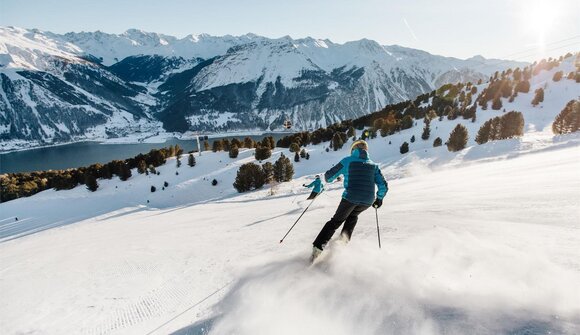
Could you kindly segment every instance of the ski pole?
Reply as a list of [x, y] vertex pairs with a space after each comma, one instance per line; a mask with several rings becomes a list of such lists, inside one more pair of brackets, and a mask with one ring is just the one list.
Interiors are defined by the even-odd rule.
[[294, 203], [297, 198], [300, 194], [297, 194], [294, 198], [292, 202], [292, 205]]
[[381, 248], [381, 244], [380, 233], [378, 219], [378, 208], [375, 208], [376, 220], [377, 231], [378, 239], [379, 248]]
[[294, 227], [297, 224], [301, 217], [302, 217], [318, 196], [316, 196], [306, 208], [298, 218], [288, 231], [280, 241], [281, 244], [287, 236]]

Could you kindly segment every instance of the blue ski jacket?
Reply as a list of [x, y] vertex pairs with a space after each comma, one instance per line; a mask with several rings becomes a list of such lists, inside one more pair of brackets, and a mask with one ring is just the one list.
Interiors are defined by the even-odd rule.
[[322, 183], [321, 179], [318, 178], [309, 184], [305, 186], [309, 188], [314, 187], [312, 192], [320, 193], [323, 191], [324, 187]]
[[[371, 206], [375, 199], [375, 197], [382, 200], [388, 191], [388, 184], [381, 172], [379, 166], [369, 159], [367, 151], [358, 148], [352, 151], [351, 155], [342, 159], [338, 164], [334, 166], [326, 172], [324, 177], [327, 182], [333, 182], [341, 173], [344, 177], [343, 185], [345, 189], [342, 195], [343, 198], [354, 204]], [[375, 196], [375, 184], [378, 188]]]

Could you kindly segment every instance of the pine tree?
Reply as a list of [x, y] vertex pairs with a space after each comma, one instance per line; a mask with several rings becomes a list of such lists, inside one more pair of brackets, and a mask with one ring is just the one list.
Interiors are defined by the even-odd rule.
[[274, 167], [272, 163], [271, 162], [267, 162], [262, 165], [262, 169], [265, 177], [266, 183], [271, 183], [274, 179]]
[[463, 118], [466, 119], [471, 119], [475, 116], [477, 107], [475, 103], [471, 106], [466, 108], [464, 112], [463, 113]]
[[196, 165], [196, 161], [194, 156], [191, 152], [188, 157], [188, 164], [190, 167], [194, 167]]
[[524, 93], [528, 93], [530, 89], [530, 84], [528, 80], [524, 80], [517, 83], [514, 89], [514, 93], [519, 93], [517, 92]]
[[141, 160], [138, 162], [137, 169], [138, 173], [141, 174], [146, 173], [147, 169], [147, 166], [145, 160]]
[[552, 129], [555, 134], [563, 134], [575, 132], [580, 130], [580, 100], [570, 100], [564, 108], [556, 117], [552, 125]]
[[208, 142], [209, 141], [204, 141], [204, 151], [208, 151], [210, 150], [210, 146]]
[[233, 185], [236, 190], [241, 193], [254, 189], [258, 189], [262, 187], [266, 182], [266, 177], [263, 170], [259, 165], [252, 163], [246, 163], [239, 167], [235, 181]]
[[175, 146], [176, 154], [176, 156], [179, 156], [183, 154], [183, 150], [177, 143]]
[[307, 152], [305, 157], [308, 161], [310, 157], [310, 154]]
[[383, 118], [377, 118], [373, 123], [373, 128], [376, 130], [381, 129], [383, 126], [385, 122]]
[[102, 167], [101, 171], [101, 175], [103, 179], [112, 179], [113, 173], [112, 173], [110, 164], [106, 164]]
[[336, 151], [342, 148], [344, 144], [343, 139], [339, 132], [335, 132], [332, 138], [331, 144], [332, 143], [333, 150]]
[[437, 117], [437, 112], [436, 114], [435, 110], [430, 110], [427, 115], [427, 117], [430, 121], [436, 119]]
[[494, 110], [500, 110], [502, 107], [502, 103], [500, 98], [499, 97], [495, 97], [492, 102], [492, 107], [490, 107]]
[[255, 143], [250, 137], [246, 137], [244, 140], [244, 147], [250, 149], [254, 148], [255, 147]]
[[306, 151], [303, 147], [300, 152], [300, 156], [301, 158], [305, 158], [306, 156]]
[[239, 153], [239, 150], [237, 146], [238, 145], [232, 144], [229, 151], [229, 157], [232, 158], [237, 158]]
[[228, 139], [224, 139], [222, 142], [223, 146], [223, 150], [229, 152], [231, 148], [231, 144], [229, 140]]
[[400, 147], [400, 153], [403, 154], [407, 153], [409, 150], [409, 144], [406, 142], [404, 142]]
[[414, 143], [415, 141], [415, 136], [413, 135], [410, 140], [411, 143]]
[[276, 143], [273, 137], [271, 136], [266, 137], [269, 139], [270, 143], [270, 148], [272, 149], [276, 148]]
[[408, 129], [412, 127], [414, 123], [413, 119], [411, 116], [407, 115], [401, 120], [401, 129]]
[[389, 130], [387, 126], [385, 124], [379, 131], [381, 137], [385, 137], [389, 135]]
[[424, 119], [426, 120], [425, 125], [423, 129], [422, 135], [421, 136], [422, 140], [428, 140], [430, 136], [430, 121], [427, 120], [429, 119]]
[[177, 155], [176, 158], [176, 167], [179, 168], [180, 168], [181, 164], [181, 155]]
[[556, 82], [557, 82], [561, 80], [563, 76], [563, 71], [559, 71], [555, 73], [554, 72], [553, 81]]
[[491, 120], [487, 120], [479, 129], [475, 139], [476, 143], [481, 144], [487, 143], [490, 140], [489, 137], [491, 130]]
[[289, 181], [292, 179], [294, 172], [293, 166], [289, 159], [284, 155], [282, 154], [279, 158], [274, 164], [274, 180], [278, 182], [284, 182]]
[[240, 148], [244, 145], [243, 144], [239, 139], [235, 138], [234, 137], [231, 141], [230, 147], [234, 146], [234, 145], [238, 147], [239, 148]]
[[300, 145], [298, 143], [294, 142], [290, 144], [289, 151], [292, 152], [299, 152], [300, 150]]
[[300, 160], [300, 156], [298, 152], [295, 152], [294, 160], [295, 162], [299, 162]]
[[501, 121], [500, 117], [495, 117], [490, 120], [491, 124], [489, 136], [489, 140], [492, 141], [500, 139]]
[[499, 134], [499, 139], [509, 139], [515, 137], [519, 137], [523, 136], [524, 130], [524, 120], [522, 112], [510, 111], [501, 117], [500, 120], [501, 120]]
[[521, 74], [522, 76], [520, 68], [516, 68], [513, 72], [513, 74], [512, 76], [514, 80], [515, 81], [517, 82], [521, 80]]
[[273, 147], [271, 147], [271, 143], [268, 137], [264, 137], [260, 143], [262, 147], [266, 147], [270, 149], [273, 149]]
[[86, 187], [89, 191], [94, 192], [98, 189], [99, 185], [96, 178], [93, 174], [89, 173], [85, 173], [84, 179], [85, 178], [84, 182], [86, 186]]
[[448, 150], [453, 152], [458, 151], [464, 149], [467, 143], [468, 137], [468, 132], [466, 127], [460, 124], [458, 124], [453, 130], [450, 135], [450, 137], [447, 143]]
[[212, 151], [215, 152], [222, 151], [223, 149], [223, 144], [222, 140], [215, 140], [213, 143], [212, 147]]
[[535, 96], [532, 101], [532, 105], [535, 106], [544, 101], [544, 92], [543, 88], [538, 88], [535, 92]]
[[291, 181], [293, 177], [294, 173], [294, 170], [293, 165], [287, 157], [284, 169], [284, 180], [282, 181]]
[[271, 157], [271, 149], [268, 147], [262, 147], [261, 144], [257, 144], [255, 151], [255, 159], [259, 161], [266, 159], [270, 157]]
[[438, 137], [434, 140], [433, 145], [433, 147], [438, 147], [442, 145], [442, 139], [439, 137]]
[[455, 120], [457, 117], [458, 113], [456, 108], [452, 108], [449, 106], [448, 105], [445, 109], [445, 114], [447, 115], [447, 119], [450, 120]]
[[356, 131], [354, 127], [352, 126], [350, 126], [347, 131], [347, 136], [350, 137], [356, 137]]
[[121, 162], [119, 166], [119, 177], [121, 181], [125, 181], [129, 179], [130, 178], [132, 174], [131, 171], [125, 162]]

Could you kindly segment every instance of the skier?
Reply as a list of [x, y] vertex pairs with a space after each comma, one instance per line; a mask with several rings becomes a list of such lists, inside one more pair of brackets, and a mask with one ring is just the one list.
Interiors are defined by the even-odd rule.
[[315, 198], [317, 196], [324, 190], [324, 187], [321, 180], [319, 175], [316, 175], [315, 180], [311, 183], [307, 185], [303, 183], [303, 186], [309, 188], [313, 187], [313, 190], [307, 199], [307, 200], [311, 200]]
[[[324, 176], [326, 182], [332, 182], [340, 175], [344, 175], [344, 181], [343, 183], [345, 190], [342, 195], [342, 199], [333, 217], [324, 226], [313, 243], [313, 250], [311, 258], [311, 263], [320, 255], [325, 245], [330, 239], [340, 225], [345, 222], [341, 233], [341, 239], [347, 242], [350, 240], [353, 231], [358, 219], [358, 215], [367, 209], [372, 205], [375, 208], [380, 208], [382, 204], [382, 200], [388, 191], [388, 185], [377, 164], [370, 160], [368, 153], [368, 145], [364, 140], [360, 140], [353, 143], [351, 150], [351, 155], [342, 159], [339, 163], [326, 172]], [[375, 185], [377, 185], [378, 189], [375, 196]]]

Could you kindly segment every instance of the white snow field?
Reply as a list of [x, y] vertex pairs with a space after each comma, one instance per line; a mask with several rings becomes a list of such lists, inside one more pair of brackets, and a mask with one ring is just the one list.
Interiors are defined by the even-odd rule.
[[[552, 71], [533, 78], [531, 93], [538, 86], [546, 87], [545, 101], [535, 108], [530, 105], [533, 94], [520, 94], [512, 104], [504, 100], [504, 108], [524, 113], [526, 133], [522, 138], [476, 145], [473, 140], [481, 123], [502, 112], [477, 110], [477, 120], [432, 121], [429, 141], [420, 140], [421, 124], [392, 136], [370, 140], [370, 155], [381, 167], [389, 182], [389, 193], [378, 213], [383, 249], [378, 248], [374, 209], [362, 213], [350, 244], [330, 243], [321, 262], [310, 268], [307, 263], [313, 239], [335, 210], [342, 191], [340, 182], [327, 185], [327, 191], [319, 196], [282, 245], [279, 241], [304, 209], [309, 191], [301, 186], [348, 154], [348, 145], [336, 152], [324, 152], [325, 143], [307, 147], [312, 158], [294, 164], [296, 172], [294, 181], [238, 195], [232, 186], [239, 165], [253, 161], [253, 150], [242, 150], [236, 160], [223, 153], [204, 152], [193, 169], [185, 164], [176, 169], [174, 158], [158, 169], [160, 176], [134, 174], [128, 181], [100, 180], [98, 192], [91, 193], [81, 186], [69, 191], [50, 191], [0, 204], [0, 334], [437, 334], [580, 334], [580, 133], [554, 137], [549, 124], [569, 100], [579, 97], [578, 84], [570, 80], [551, 82]], [[445, 141], [457, 122], [468, 126], [470, 139], [467, 149], [454, 153], [431, 145], [438, 135]], [[399, 153], [399, 145], [414, 135], [417, 139], [406, 156]], [[285, 149], [276, 148], [270, 161], [276, 160]], [[219, 185], [210, 186], [215, 177]], [[164, 180], [170, 185], [162, 190]]]
[[[561, 144], [513, 158], [433, 171], [415, 162], [400, 168], [411, 176], [390, 181], [390, 191], [379, 213], [383, 249], [378, 249], [373, 209], [362, 214], [350, 245], [332, 245], [325, 260], [312, 269], [306, 265], [311, 243], [325, 221], [332, 215], [340, 198], [340, 185], [334, 185], [319, 197], [282, 245], [277, 243], [305, 206], [306, 191], [300, 187], [307, 177], [280, 185], [276, 195], [270, 196], [267, 189], [208, 202], [162, 208], [128, 207], [59, 228], [0, 243], [0, 328], [4, 334], [146, 334], [187, 309], [184, 313], [154, 333], [202, 334], [209, 328], [212, 334], [527, 334], [577, 334], [580, 330], [580, 200], [580, 137], [571, 135], [561, 138]], [[84, 198], [61, 198], [59, 211], [63, 217], [94, 195], [95, 216], [101, 190]], [[46, 201], [45, 194], [27, 199], [20, 224], [25, 225], [29, 212]], [[323, 161], [323, 155], [314, 154], [310, 161]], [[66, 193], [81, 195], [85, 191], [80, 188]], [[370, 141], [375, 152], [379, 141]], [[146, 190], [135, 191], [146, 197]]]

